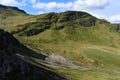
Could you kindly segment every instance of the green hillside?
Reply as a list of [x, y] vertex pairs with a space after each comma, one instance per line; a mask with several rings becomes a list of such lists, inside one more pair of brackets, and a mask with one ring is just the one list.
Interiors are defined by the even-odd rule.
[[[11, 26], [4, 25], [4, 29], [12, 34], [22, 43], [37, 52], [39, 52], [43, 53], [49, 57], [51, 53], [52, 54], [58, 55], [63, 57], [65, 58], [64, 62], [67, 58], [69, 63], [70, 62], [72, 61], [74, 65], [76, 65], [80, 67], [85, 67], [84, 69], [80, 68], [70, 68], [74, 66], [72, 66], [68, 67], [68, 65], [60, 66], [63, 65], [60, 61], [62, 61], [61, 57], [60, 58], [58, 62], [57, 67], [53, 67], [55, 72], [56, 72], [65, 76], [73, 80], [119, 80], [120, 78], [120, 34], [119, 32], [120, 28], [119, 24], [112, 24], [108, 22], [105, 20], [98, 19], [95, 17], [89, 14], [84, 12], [74, 11], [65, 11], [67, 12], [55, 13], [48, 13], [35, 16], [30, 15], [26, 14], [22, 15], [19, 13], [21, 15], [11, 16], [11, 20], [14, 24], [9, 25]], [[46, 64], [43, 65], [50, 66], [57, 66], [54, 64], [44, 63]], [[6, 23], [11, 24], [6, 20], [5, 19]], [[40, 61], [35, 59], [38, 63], [40, 63]], [[56, 56], [52, 57], [56, 59]]]
[[29, 15], [24, 11], [19, 9], [20, 8], [7, 6], [1, 5], [0, 6], [0, 24], [1, 24], [0, 28], [4, 29], [5, 30], [9, 31], [15, 26], [19, 24], [24, 24], [28, 22], [31, 22], [35, 20], [33, 16]]

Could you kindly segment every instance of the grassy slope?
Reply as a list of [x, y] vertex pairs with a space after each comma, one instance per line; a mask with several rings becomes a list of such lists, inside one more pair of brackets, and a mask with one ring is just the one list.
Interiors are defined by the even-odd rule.
[[[15, 36], [25, 44], [39, 51], [48, 52], [53, 52], [58, 54], [69, 58], [76, 61], [80, 61], [86, 64], [86, 65], [93, 66], [93, 69], [86, 71], [65, 69], [58, 69], [58, 71], [70, 78], [72, 78], [72, 80], [109, 80], [118, 80], [120, 79], [119, 74], [120, 76], [120, 57], [120, 49], [119, 51], [120, 45], [119, 46], [120, 41], [119, 34], [116, 32], [111, 32], [109, 28], [113, 26], [106, 23], [104, 24], [100, 24], [99, 26], [89, 27], [76, 28], [76, 29], [65, 28], [61, 30], [57, 31], [55, 30], [49, 29], [37, 35], [27, 37], [23, 36], [25, 37]], [[73, 31], [77, 31], [71, 34], [67, 34], [69, 33], [65, 31], [70, 29], [70, 33], [73, 29]], [[98, 67], [100, 69], [94, 68], [94, 67]]]
[[1, 23], [0, 28], [6, 30], [10, 32], [14, 30], [15, 28], [14, 27], [21, 24], [25, 24], [26, 23], [35, 21], [35, 16], [29, 15], [25, 12], [22, 10], [20, 10], [20, 9], [16, 7], [12, 7], [0, 5], [0, 25]]
[[[78, 22], [82, 19], [77, 19], [73, 21], [55, 22], [53, 22], [57, 20], [60, 21], [64, 20], [65, 15], [61, 13], [57, 15], [60, 18], [56, 20], [56, 14], [52, 18], [48, 19], [49, 16], [46, 14], [41, 15], [36, 17], [28, 16], [24, 16], [22, 15], [13, 17], [9, 17], [9, 19], [5, 20], [7, 24], [5, 25], [8, 26], [8, 25], [11, 27], [4, 28], [7, 30], [11, 32], [12, 31], [17, 31], [19, 28], [15, 25], [27, 23], [31, 21], [31, 22], [35, 22], [36, 21], [41, 23], [42, 22], [52, 22], [50, 29], [46, 29], [46, 30], [36, 35], [28, 36], [21, 36], [15, 35], [15, 37], [19, 39], [21, 42], [30, 47], [37, 50], [37, 51], [48, 52], [53, 52], [60, 55], [67, 57], [75, 61], [80, 61], [86, 65], [88, 66], [92, 66], [92, 69], [87, 71], [75, 70], [63, 68], [57, 69], [60, 73], [65, 75], [73, 80], [118, 80], [120, 79], [120, 64], [119, 60], [120, 62], [119, 56], [120, 58], [120, 49], [119, 51], [120, 45], [120, 40], [119, 33], [118, 33], [113, 30], [110, 29], [115, 27], [113, 26], [117, 26], [106, 22], [100, 22], [103, 20], [96, 20], [98, 21], [94, 25], [90, 27], [86, 27], [75, 24], [74, 23], [78, 21]], [[54, 30], [54, 29], [56, 26], [60, 26], [62, 25], [66, 26], [62, 29], [58, 30]], [[89, 15], [88, 17], [86, 13], [84, 16], [86, 17], [87, 16], [87, 18], [83, 18], [88, 21], [90, 16]], [[33, 29], [28, 27], [29, 28], [25, 31]], [[38, 19], [40, 20], [35, 20]], [[73, 28], [76, 27], [78, 28]]]
[[16, 26], [22, 24], [24, 24], [30, 22], [34, 22], [35, 20], [33, 16], [25, 15], [21, 15], [17, 16], [11, 16], [13, 17], [10, 16], [3, 20], [2, 19], [0, 23], [2, 24], [1, 27], [0, 25], [1, 29], [3, 29], [9, 32], [14, 31], [15, 27]]

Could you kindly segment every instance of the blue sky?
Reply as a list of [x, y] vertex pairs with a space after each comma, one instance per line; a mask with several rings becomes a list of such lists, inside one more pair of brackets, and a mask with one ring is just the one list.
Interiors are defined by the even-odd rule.
[[99, 18], [108, 20], [109, 21], [113, 23], [120, 23], [120, 7], [119, 0], [0, 0], [0, 4], [6, 5], [9, 6], [15, 6], [20, 8], [21, 9], [25, 10], [27, 13], [36, 15], [39, 14], [51, 12], [61, 12], [69, 10], [82, 11], [88, 12], [89, 13]]

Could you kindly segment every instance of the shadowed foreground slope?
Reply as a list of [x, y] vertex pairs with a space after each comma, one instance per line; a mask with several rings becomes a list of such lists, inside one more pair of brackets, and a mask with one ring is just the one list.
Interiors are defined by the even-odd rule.
[[8, 33], [2, 30], [0, 30], [0, 80], [66, 80], [65, 78], [61, 77], [55, 73], [44, 69], [43, 68], [37, 67], [23, 60], [15, 54], [17, 53], [20, 52], [16, 50], [12, 47], [20, 47], [21, 49], [26, 47], [22, 45], [15, 39], [15, 38]]

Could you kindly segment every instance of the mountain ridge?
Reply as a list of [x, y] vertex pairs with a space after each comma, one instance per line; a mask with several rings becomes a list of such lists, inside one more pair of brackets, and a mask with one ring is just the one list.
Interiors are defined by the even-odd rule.
[[[16, 15], [16, 14], [11, 12], [12, 10], [15, 11], [16, 11], [23, 14], [27, 14], [25, 11], [20, 9], [16, 7], [9, 6], [5, 6], [0, 4], [0, 13], [4, 12], [4, 10], [7, 11], [9, 11], [9, 15], [11, 13], [11, 15]], [[7, 15], [7, 14], [6, 13], [6, 15]]]
[[[21, 31], [24, 32], [23, 35], [25, 32], [25, 35], [29, 35], [27, 36], [34, 34], [32, 35], [37, 34], [44, 31], [44, 30], [54, 28], [52, 29], [58, 30], [62, 29], [67, 26], [71, 26], [69, 27], [73, 26], [78, 27], [83, 26], [88, 27], [95, 26], [97, 19], [97, 18], [92, 16], [92, 15], [89, 14], [84, 12], [74, 11], [65, 11], [67, 12], [55, 13], [47, 13], [42, 15], [39, 15], [35, 22], [29, 23], [27, 23], [23, 25], [17, 25], [19, 26], [15, 28], [19, 28], [18, 31], [14, 31], [11, 33], [20, 33], [20, 35], [22, 35]], [[29, 26], [30, 24], [31, 26], [32, 24], [31, 29], [27, 29], [31, 27]], [[41, 26], [41, 28], [39, 27], [37, 26]], [[34, 27], [32, 28], [33, 25]], [[33, 29], [34, 29], [35, 30], [31, 30]], [[33, 34], [28, 34], [31, 33]], [[40, 16], [40, 18], [38, 17]]]

